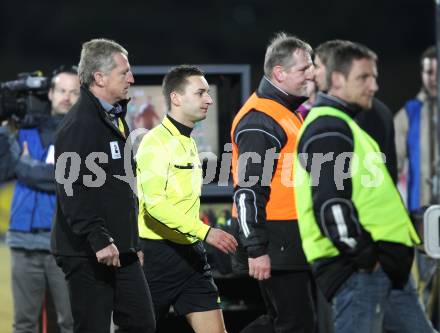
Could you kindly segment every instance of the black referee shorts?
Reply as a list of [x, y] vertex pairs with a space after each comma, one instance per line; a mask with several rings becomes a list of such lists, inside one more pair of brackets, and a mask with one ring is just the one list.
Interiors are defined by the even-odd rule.
[[147, 279], [156, 313], [156, 320], [158, 320], [169, 311], [171, 304], [178, 315], [184, 315], [195, 312], [209, 311], [220, 308], [220, 300], [217, 287], [214, 282], [209, 265], [207, 261], [206, 252], [203, 245], [200, 241], [190, 245], [184, 245], [178, 244], [165, 240], [157, 240], [141, 239], [141, 244], [144, 255], [144, 263], [143, 268]]

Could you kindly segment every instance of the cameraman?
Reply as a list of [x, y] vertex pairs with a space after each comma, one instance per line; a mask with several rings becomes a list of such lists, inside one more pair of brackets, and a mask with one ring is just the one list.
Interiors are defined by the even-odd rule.
[[17, 180], [11, 210], [11, 219], [6, 241], [11, 250], [12, 274], [12, 288], [14, 303], [14, 315], [13, 332], [37, 332], [39, 324], [39, 319], [47, 285], [50, 289], [56, 310], [61, 333], [73, 333], [73, 323], [67, 286], [64, 276], [61, 270], [56, 264], [54, 257], [50, 254], [50, 233], [55, 205], [54, 152], [53, 144], [56, 128], [64, 116], [78, 99], [80, 86], [77, 74], [73, 67], [67, 70], [63, 69], [53, 75], [48, 95], [51, 106], [51, 115], [39, 119], [33, 127], [19, 129], [16, 135], [9, 133], [5, 126], [0, 128], [0, 181], [16, 178]]

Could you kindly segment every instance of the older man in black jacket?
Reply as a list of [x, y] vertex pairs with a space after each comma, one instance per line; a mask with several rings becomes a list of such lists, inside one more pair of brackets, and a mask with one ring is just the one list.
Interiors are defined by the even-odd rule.
[[79, 100], [60, 126], [55, 145], [57, 191], [57, 213], [52, 235], [52, 250], [66, 275], [70, 292], [75, 332], [109, 332], [112, 310], [114, 320], [121, 332], [154, 332], [155, 326], [150, 293], [141, 267], [142, 256], [139, 250], [135, 198], [129, 183], [117, 176], [125, 176], [124, 161], [132, 156], [125, 156], [124, 147], [129, 130], [123, 118], [126, 109], [128, 88], [134, 81], [125, 49], [114, 41], [95, 39], [83, 44], [79, 69], [79, 75], [82, 87]]

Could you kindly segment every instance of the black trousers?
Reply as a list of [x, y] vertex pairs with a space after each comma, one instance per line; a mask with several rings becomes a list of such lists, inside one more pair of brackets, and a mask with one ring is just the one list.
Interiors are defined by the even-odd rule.
[[110, 329], [112, 311], [114, 323], [119, 327], [119, 332], [144, 333], [155, 332], [155, 321], [150, 292], [140, 263], [135, 253], [120, 254], [121, 267], [117, 268], [98, 263], [95, 257], [78, 257], [58, 256], [57, 261], [64, 272], [68, 283], [75, 333], [108, 333]]
[[259, 282], [262, 295], [266, 306], [267, 314], [261, 316], [244, 328], [240, 333], [311, 333], [315, 332], [315, 317], [314, 304], [312, 290], [311, 272], [305, 271], [294, 272], [292, 271], [272, 271], [270, 279]]

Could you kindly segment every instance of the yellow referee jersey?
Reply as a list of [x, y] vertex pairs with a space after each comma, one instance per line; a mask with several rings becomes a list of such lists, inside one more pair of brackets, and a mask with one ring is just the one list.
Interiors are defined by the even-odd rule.
[[137, 171], [137, 185], [139, 200], [139, 213], [138, 220], [140, 237], [148, 239], [166, 239], [181, 244], [190, 244], [205, 238], [209, 229], [208, 225], [203, 224], [199, 217], [200, 199], [202, 180], [202, 170], [195, 141], [189, 137], [182, 135], [166, 116], [161, 124], [154, 128], [143, 137], [136, 155]]

